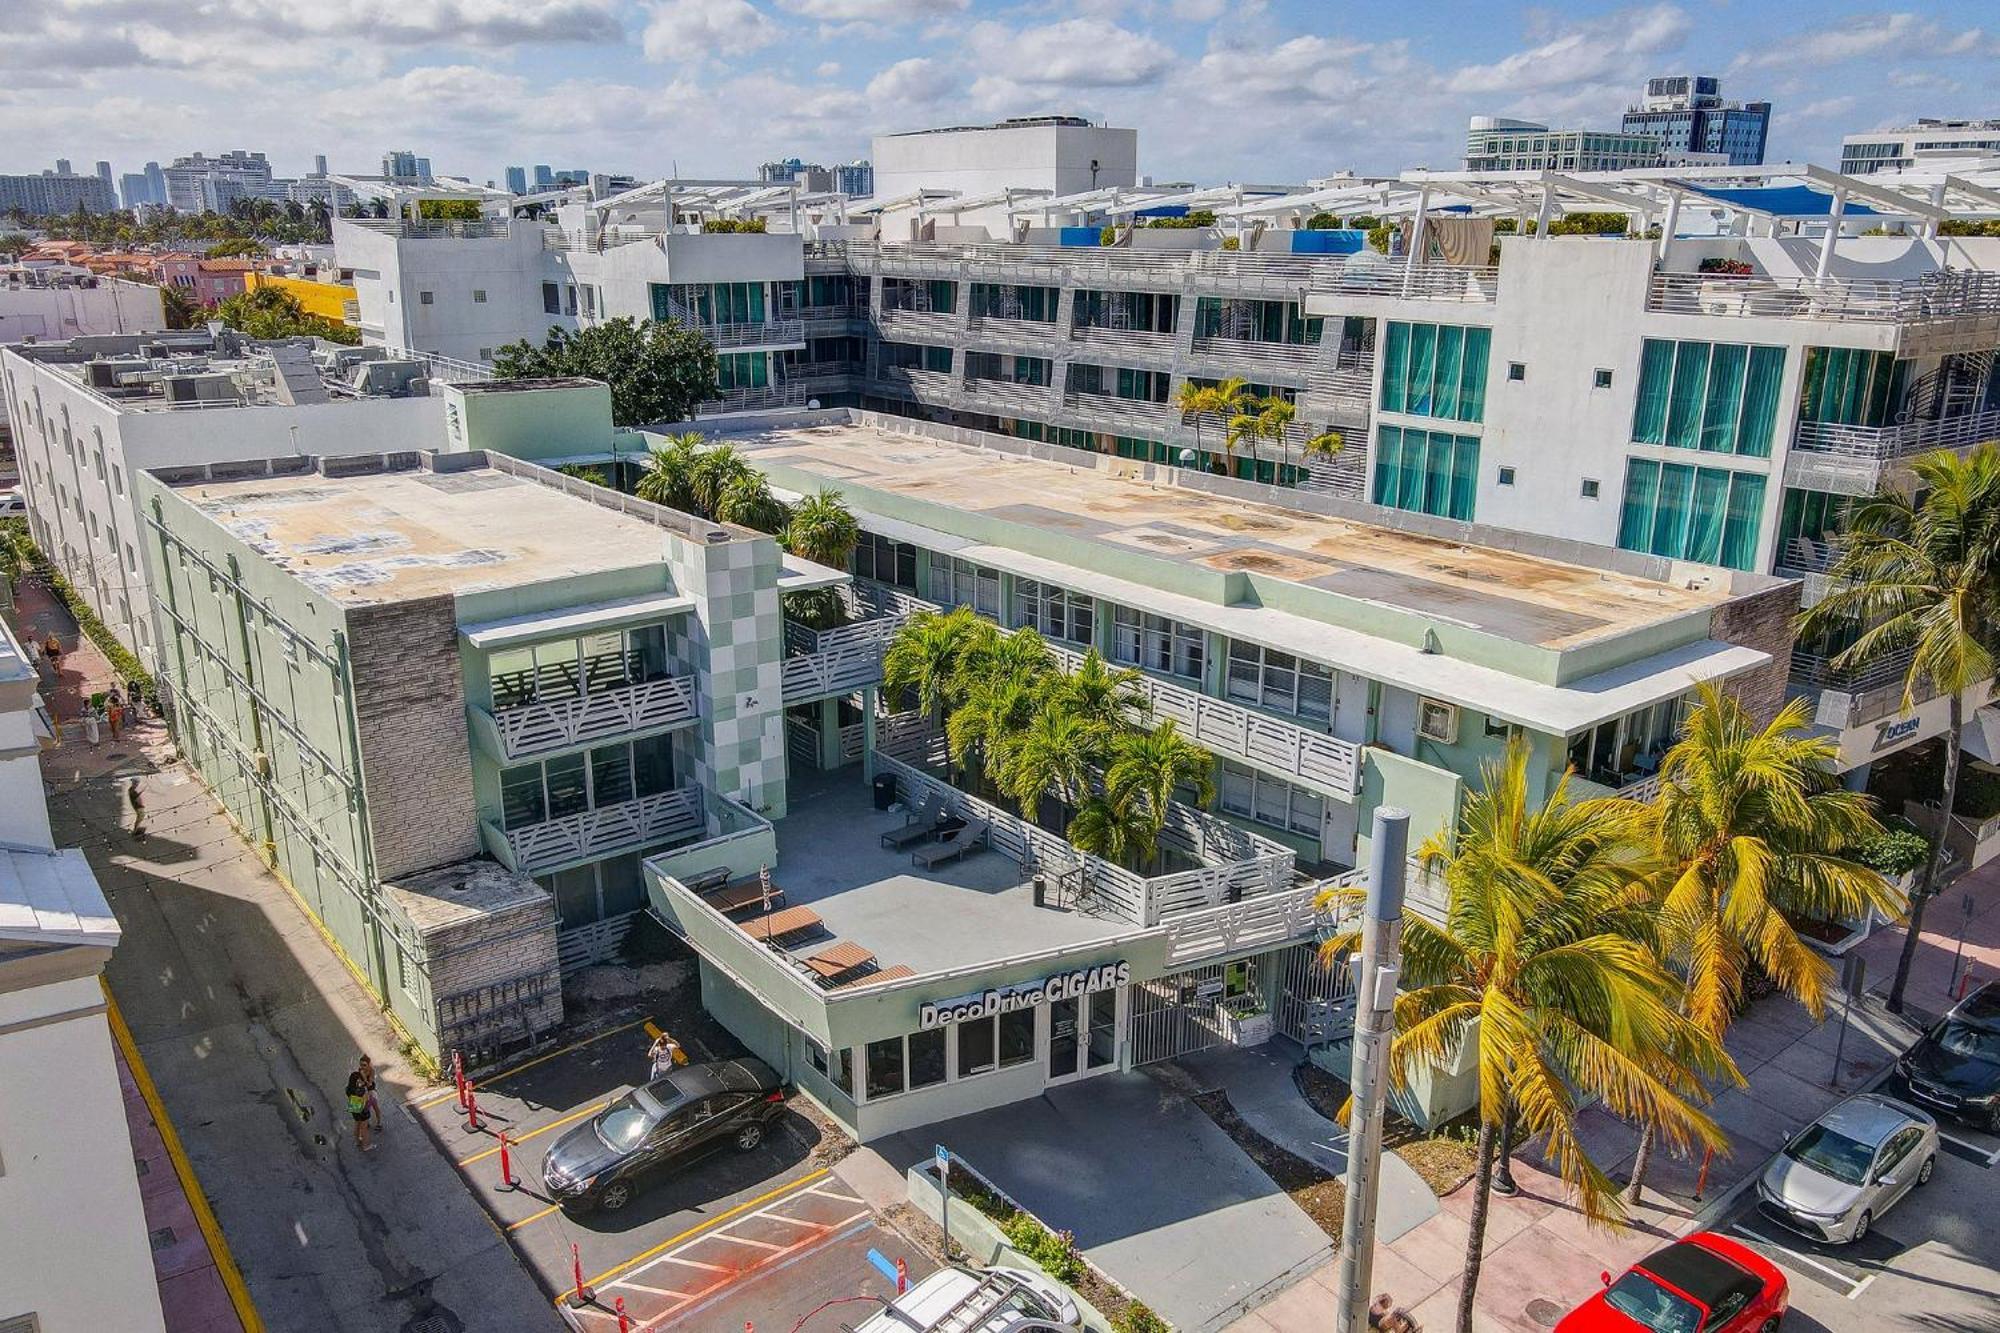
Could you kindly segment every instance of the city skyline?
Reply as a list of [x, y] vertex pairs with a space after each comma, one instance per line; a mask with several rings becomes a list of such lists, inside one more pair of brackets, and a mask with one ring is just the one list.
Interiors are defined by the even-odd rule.
[[[1721, 75], [1725, 97], [1775, 104], [1768, 160], [1835, 161], [1841, 135], [1918, 117], [1992, 114], [1981, 93], [2000, 69], [2000, 37], [1976, 25], [1974, 5], [1953, 0], [1918, 14], [1827, 4], [1817, 29], [1804, 34], [1785, 16], [1718, 3], [1517, 7], [1496, 21], [1468, 24], [1463, 4], [1422, 0], [1370, 24], [1290, 0], [1091, 3], [1069, 18], [1040, 5], [953, 0], [501, 0], [472, 7], [454, 0], [325, 19], [288, 5], [240, 0], [187, 14], [133, 0], [51, 0], [16, 27], [0, 114], [15, 130], [0, 171], [38, 170], [57, 154], [83, 163], [109, 158], [117, 169], [255, 139], [284, 176], [324, 151], [338, 170], [371, 170], [388, 144], [379, 126], [429, 152], [439, 173], [499, 181], [509, 163], [590, 159], [636, 175], [753, 175], [759, 162], [788, 157], [844, 162], [865, 155], [870, 134], [1047, 112], [1079, 114], [1140, 130], [1142, 172], [1159, 178], [1301, 180], [1342, 170], [1383, 173], [1456, 164], [1466, 116], [1483, 113], [1613, 129], [1650, 74], [1696, 71]], [[720, 106], [754, 107], [756, 115], [716, 115]]]

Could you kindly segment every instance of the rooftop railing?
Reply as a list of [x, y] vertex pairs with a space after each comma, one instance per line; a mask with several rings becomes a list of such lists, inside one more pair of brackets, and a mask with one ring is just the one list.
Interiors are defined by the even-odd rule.
[[1651, 277], [1646, 308], [1665, 313], [1763, 318], [1794, 318], [1846, 322], [1920, 324], [1979, 315], [2000, 315], [2000, 273], [1948, 269], [1904, 279], [1809, 278], [1750, 275], [1663, 273]]
[[1793, 443], [1798, 450], [1866, 461], [1885, 461], [1942, 449], [1959, 449], [2000, 438], [2000, 407], [1962, 415], [1877, 426], [1863, 426], [1801, 420], [1795, 428]]
[[1497, 299], [1499, 269], [1494, 266], [1463, 266], [1429, 263], [1411, 266], [1405, 259], [1373, 256], [1330, 263], [1313, 271], [1311, 294], [1354, 298], [1403, 299], [1492, 305]]

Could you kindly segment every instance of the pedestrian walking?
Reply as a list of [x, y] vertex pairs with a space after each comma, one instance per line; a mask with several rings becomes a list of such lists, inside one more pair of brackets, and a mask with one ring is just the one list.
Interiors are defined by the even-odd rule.
[[140, 780], [135, 777], [128, 780], [126, 786], [127, 800], [132, 813], [132, 836], [137, 841], [145, 841], [147, 837], [145, 826], [145, 810], [140, 788]]
[[350, 1073], [346, 1087], [346, 1105], [354, 1126], [355, 1141], [361, 1150], [366, 1151], [372, 1148], [369, 1133], [370, 1115], [367, 1104], [367, 1084], [360, 1071], [356, 1069]]
[[676, 1065], [684, 1062], [686, 1058], [679, 1044], [664, 1032], [649, 1047], [648, 1053], [651, 1069], [650, 1078], [656, 1080], [672, 1072]]
[[123, 698], [115, 687], [106, 694], [105, 711], [111, 739], [114, 744], [118, 741], [125, 718], [125, 708]]
[[47, 637], [43, 645], [43, 652], [49, 662], [52, 672], [59, 677], [61, 670], [61, 661], [63, 650], [61, 641], [52, 631]]
[[129, 721], [135, 725], [146, 717], [144, 682], [135, 678], [127, 682], [126, 701]]
[[373, 1131], [379, 1135], [383, 1128], [381, 1112], [376, 1090], [376, 1073], [370, 1057], [364, 1053], [360, 1057], [357, 1071], [362, 1078], [366, 1089], [365, 1105], [371, 1116], [371, 1126]]

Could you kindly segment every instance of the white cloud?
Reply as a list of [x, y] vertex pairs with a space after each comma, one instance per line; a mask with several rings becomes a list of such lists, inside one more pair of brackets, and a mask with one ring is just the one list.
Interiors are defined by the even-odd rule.
[[1046, 89], [1062, 87], [1091, 88], [1135, 86], [1154, 82], [1178, 59], [1173, 51], [1158, 40], [1103, 19], [1080, 18], [1016, 30], [994, 22], [977, 23], [968, 35], [965, 51], [969, 64], [986, 76], [981, 80]]
[[790, 13], [829, 23], [899, 23], [946, 16], [965, 11], [969, 0], [776, 0], [778, 7]]
[[1635, 58], [1655, 55], [1678, 48], [1692, 29], [1691, 19], [1677, 7], [1667, 5], [1610, 15], [1551, 35], [1538, 45], [1491, 63], [1462, 66], [1448, 76], [1447, 86], [1452, 92], [1485, 94], [1532, 92], [1624, 76], [1637, 68]]
[[640, 38], [645, 57], [656, 62], [689, 62], [717, 56], [741, 55], [772, 45], [783, 35], [779, 24], [747, 0], [660, 0], [651, 6], [651, 16]]
[[939, 62], [928, 58], [917, 57], [902, 60], [880, 71], [867, 85], [866, 94], [871, 101], [884, 105], [885, 112], [892, 115], [898, 106], [930, 104], [939, 100], [958, 86], [959, 80]]
[[815, 70], [816, 76], [823, 79], [830, 79], [839, 75], [843, 66], [837, 61], [830, 60], [819, 63]]
[[1859, 15], [1754, 54], [1738, 58], [1737, 67], [1769, 67], [1789, 65], [1821, 66], [1894, 50], [1906, 58], [1932, 58], [2000, 53], [2000, 42], [1991, 41], [1979, 28], [1954, 31], [1914, 13], [1902, 12], [1886, 14]]

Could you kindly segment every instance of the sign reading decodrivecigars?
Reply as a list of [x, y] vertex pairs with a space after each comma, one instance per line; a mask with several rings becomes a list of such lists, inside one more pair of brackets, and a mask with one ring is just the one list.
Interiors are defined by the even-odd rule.
[[1040, 981], [987, 990], [983, 993], [950, 1000], [925, 1002], [919, 1008], [919, 1027], [925, 1029], [995, 1015], [1129, 984], [1130, 962], [1121, 961], [1060, 974]]

